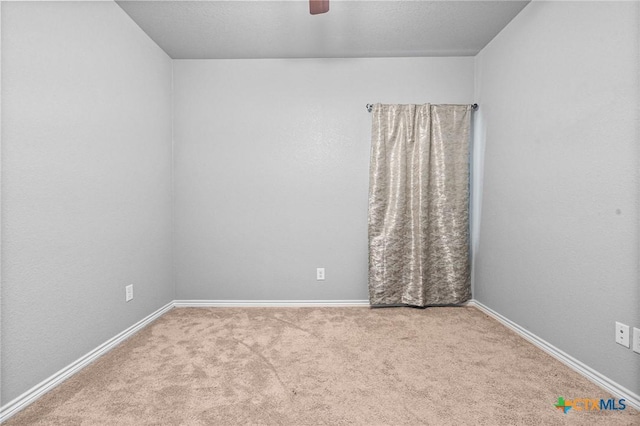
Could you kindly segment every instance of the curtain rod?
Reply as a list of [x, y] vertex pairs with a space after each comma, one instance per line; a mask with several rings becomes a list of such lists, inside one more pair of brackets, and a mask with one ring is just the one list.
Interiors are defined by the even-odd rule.
[[[374, 104], [366, 104], [366, 108], [368, 112], [372, 112], [372, 111]], [[471, 107], [474, 111], [478, 109], [478, 104], [476, 103], [470, 105]]]

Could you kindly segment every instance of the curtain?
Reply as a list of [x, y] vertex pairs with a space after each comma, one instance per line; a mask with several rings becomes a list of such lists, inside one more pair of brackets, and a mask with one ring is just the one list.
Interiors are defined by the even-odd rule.
[[470, 299], [469, 212], [469, 136], [471, 107], [467, 105], [390, 105], [376, 104], [373, 109], [372, 142], [370, 174], [368, 230], [369, 236], [369, 295], [371, 305], [391, 305], [404, 304], [416, 306], [459, 304]]

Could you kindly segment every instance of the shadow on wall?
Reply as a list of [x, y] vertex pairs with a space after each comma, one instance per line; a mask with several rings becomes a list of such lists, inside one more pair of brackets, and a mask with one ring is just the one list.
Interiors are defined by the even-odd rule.
[[482, 104], [472, 116], [471, 135], [471, 156], [470, 160], [471, 164], [470, 175], [470, 224], [471, 246], [471, 285], [472, 297], [476, 298], [475, 287], [475, 273], [476, 257], [478, 253], [480, 234], [482, 206], [482, 190], [484, 170], [484, 158], [485, 152], [486, 130], [483, 120]]

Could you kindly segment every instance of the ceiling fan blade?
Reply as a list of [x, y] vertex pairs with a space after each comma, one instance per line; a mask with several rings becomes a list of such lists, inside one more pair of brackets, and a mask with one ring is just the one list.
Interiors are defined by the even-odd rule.
[[314, 15], [319, 14], [325, 13], [329, 11], [329, 0], [309, 0], [310, 14]]

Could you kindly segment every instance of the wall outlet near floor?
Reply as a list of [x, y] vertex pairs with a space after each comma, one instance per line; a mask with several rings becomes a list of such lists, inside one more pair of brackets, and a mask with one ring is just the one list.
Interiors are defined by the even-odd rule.
[[316, 277], [317, 280], [325, 280], [325, 268], [317, 268], [317, 272]]
[[635, 327], [633, 329], [633, 351], [640, 354], [640, 329]]
[[629, 340], [630, 335], [629, 326], [618, 322], [616, 322], [616, 343], [617, 343], [628, 348], [630, 347], [630, 338]]
[[132, 284], [125, 286], [126, 298], [126, 302], [127, 302], [133, 299], [133, 284]]

